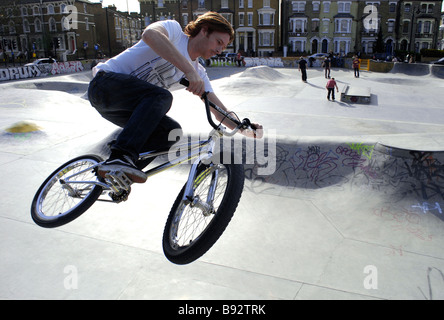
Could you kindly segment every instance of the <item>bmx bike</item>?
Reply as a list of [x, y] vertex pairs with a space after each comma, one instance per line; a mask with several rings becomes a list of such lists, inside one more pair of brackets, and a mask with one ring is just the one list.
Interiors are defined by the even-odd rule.
[[[208, 100], [205, 93], [202, 97], [204, 102], [209, 124], [213, 127], [207, 139], [188, 143], [179, 148], [186, 151], [176, 158], [144, 171], [149, 177], [180, 164], [192, 160], [191, 168], [186, 182], [176, 199], [169, 213], [163, 233], [162, 245], [165, 256], [170, 261], [177, 264], [185, 264], [195, 261], [209, 250], [224, 232], [232, 217], [240, 200], [243, 189], [245, 176], [242, 164], [223, 163], [217, 159], [225, 159], [221, 151], [216, 158], [214, 152], [218, 142], [224, 136], [232, 136], [241, 129], [248, 130], [256, 130], [247, 118], [242, 121], [232, 115], [228, 114]], [[31, 206], [31, 217], [37, 225], [47, 228], [59, 227], [72, 221], [89, 209], [97, 201], [105, 201], [115, 203], [126, 201], [131, 190], [131, 182], [124, 174], [117, 172], [110, 172], [104, 177], [97, 175], [98, 167], [105, 161], [99, 155], [83, 155], [70, 160], [59, 167], [45, 180], [36, 193]], [[213, 121], [210, 111], [210, 107], [217, 110], [237, 125], [231, 132]], [[169, 153], [169, 149], [147, 151], [139, 155], [139, 160], [153, 159]], [[182, 84], [187, 86], [187, 80], [183, 78]]]

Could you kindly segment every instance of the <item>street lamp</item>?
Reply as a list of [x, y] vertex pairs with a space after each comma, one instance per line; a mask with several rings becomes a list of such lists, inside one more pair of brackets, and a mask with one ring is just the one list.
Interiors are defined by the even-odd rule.
[[415, 13], [418, 14], [421, 12], [419, 8], [420, 7], [415, 6], [411, 9], [413, 9], [412, 14], [411, 30], [410, 35], [410, 41], [409, 45], [410, 49], [411, 52], [415, 52], [414, 47], [413, 34], [415, 17]]

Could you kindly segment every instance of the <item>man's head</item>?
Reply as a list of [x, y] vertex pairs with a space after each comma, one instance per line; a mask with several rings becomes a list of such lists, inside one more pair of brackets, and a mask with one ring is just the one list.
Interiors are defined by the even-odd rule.
[[205, 59], [208, 59], [213, 56], [222, 53], [228, 45], [234, 38], [234, 31], [228, 21], [219, 14], [214, 12], [208, 12], [203, 15], [198, 17], [195, 21], [191, 22], [186, 26], [184, 31], [190, 38], [191, 50], [189, 49], [190, 56], [193, 60], [199, 56]]
[[203, 28], [206, 31], [208, 36], [215, 31], [229, 34], [229, 44], [234, 40], [234, 31], [231, 25], [224, 17], [219, 14], [215, 12], [210, 11], [200, 16], [195, 20], [189, 23], [185, 28], [184, 32], [191, 37], [196, 37]]

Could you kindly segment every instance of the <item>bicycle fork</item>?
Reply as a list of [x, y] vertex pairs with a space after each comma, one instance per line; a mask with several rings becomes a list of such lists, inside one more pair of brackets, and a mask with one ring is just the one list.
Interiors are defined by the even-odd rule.
[[[199, 155], [192, 165], [184, 192], [182, 200], [183, 203], [188, 204], [192, 207], [200, 208], [204, 216], [207, 216], [215, 213], [213, 204], [219, 175], [218, 174], [218, 164], [211, 164], [208, 169], [198, 174], [198, 167], [200, 163], [207, 161], [210, 163], [215, 145], [214, 139], [211, 139], [208, 146], [208, 150], [203, 154]], [[199, 195], [194, 195], [195, 188], [201, 181], [210, 174], [212, 175], [210, 185], [208, 190], [207, 199], [200, 199]]]

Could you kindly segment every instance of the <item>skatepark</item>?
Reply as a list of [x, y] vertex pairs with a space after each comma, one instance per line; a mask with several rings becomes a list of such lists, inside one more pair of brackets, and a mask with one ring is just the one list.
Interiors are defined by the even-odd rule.
[[[61, 164], [78, 155], [96, 153], [106, 156], [106, 142], [117, 128], [103, 119], [82, 97], [91, 78], [89, 72], [42, 79], [0, 83], [1, 99], [0, 173], [4, 198], [0, 205], [1, 232], [0, 299], [174, 299], [209, 300], [217, 299], [290, 300], [321, 299], [390, 299], [435, 300], [444, 299], [444, 147], [443, 66], [396, 64], [389, 73], [363, 72], [355, 79], [352, 70], [333, 68], [331, 74], [338, 81], [339, 91], [334, 102], [327, 100], [326, 79], [321, 68], [308, 68], [308, 83], [303, 83], [297, 68], [274, 68], [259, 66], [247, 68], [227, 67], [207, 68], [216, 93], [228, 108], [265, 126], [265, 139], [256, 143], [246, 142], [258, 159], [245, 165], [246, 182], [240, 204], [231, 223], [214, 247], [200, 259], [186, 266], [173, 265], [163, 257], [161, 245], [162, 233], [169, 210], [186, 179], [186, 168], [179, 167], [151, 178], [146, 184], [135, 186], [128, 201], [120, 204], [97, 203], [72, 223], [55, 229], [43, 229], [34, 224], [29, 213], [33, 196], [44, 179]], [[202, 103], [178, 85], [173, 89], [174, 103], [169, 115], [180, 122], [186, 134], [195, 137], [209, 132]], [[347, 87], [369, 92], [368, 103], [352, 103], [341, 100], [341, 91]], [[7, 131], [21, 121], [28, 121], [37, 130]]]

